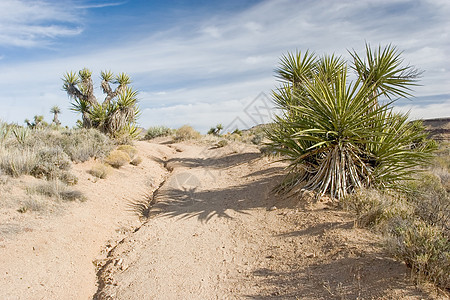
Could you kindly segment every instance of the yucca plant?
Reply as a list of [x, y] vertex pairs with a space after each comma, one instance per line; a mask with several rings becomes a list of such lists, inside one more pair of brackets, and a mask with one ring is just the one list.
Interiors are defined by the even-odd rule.
[[[317, 191], [319, 196], [328, 193], [335, 198], [341, 198], [357, 188], [366, 187], [400, 188], [399, 182], [409, 179], [411, 174], [415, 168], [427, 162], [433, 147], [427, 142], [424, 132], [408, 120], [408, 115], [392, 112], [393, 98], [410, 96], [410, 87], [416, 83], [419, 72], [411, 66], [401, 67], [402, 60], [396, 48], [390, 45], [373, 51], [367, 44], [365, 57], [361, 57], [355, 52], [350, 53], [354, 61], [348, 63], [336, 55], [319, 57], [309, 52], [283, 55], [276, 76], [282, 81], [282, 86], [273, 92], [274, 102], [281, 112], [267, 133], [271, 141], [270, 146], [286, 160], [290, 162], [288, 175], [275, 191], [285, 193], [294, 192], [302, 188]], [[356, 79], [349, 81], [348, 69], [356, 70]]]
[[61, 121], [60, 123], [58, 116], [61, 112], [61, 109], [57, 106], [56, 105], [52, 107], [50, 111], [53, 115], [53, 119], [52, 123], [56, 125], [61, 125]]
[[[105, 98], [102, 103], [98, 102], [94, 94], [94, 88], [92, 78], [92, 72], [86, 68], [77, 73], [69, 72], [64, 75], [63, 82], [63, 88], [72, 100], [72, 110], [82, 114], [82, 127], [87, 128], [96, 128], [112, 137], [123, 139], [124, 134], [128, 138], [136, 138], [136, 127], [135, 123], [139, 115], [139, 109], [137, 105], [137, 92], [128, 86], [131, 82], [130, 78], [126, 73], [122, 73], [116, 76], [110, 71], [105, 71], [101, 72], [102, 81], [101, 85], [103, 93], [106, 94]], [[110, 84], [118, 84], [114, 90]]]

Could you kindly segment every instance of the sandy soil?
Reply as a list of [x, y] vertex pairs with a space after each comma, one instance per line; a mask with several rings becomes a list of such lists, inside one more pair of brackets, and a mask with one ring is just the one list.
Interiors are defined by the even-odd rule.
[[21, 214], [17, 212], [4, 214], [0, 218], [0, 223], [3, 230], [0, 239], [0, 299], [91, 299], [97, 288], [96, 268], [92, 262], [101, 257], [102, 252], [113, 246], [115, 241], [120, 239], [141, 224], [139, 218], [131, 209], [133, 203], [144, 198], [146, 193], [151, 193], [165, 178], [168, 171], [152, 159], [154, 156], [163, 157], [170, 155], [175, 151], [165, 146], [151, 145], [147, 143], [139, 143], [140, 154], [144, 159], [143, 163], [136, 167], [130, 165], [117, 170], [107, 179], [97, 179], [86, 172], [94, 162], [92, 161], [74, 166], [74, 171], [80, 179], [76, 186], [87, 198], [86, 202], [65, 204], [64, 211], [45, 215], [31, 213]]
[[262, 157], [257, 148], [235, 143], [219, 149], [191, 143], [171, 144], [166, 141], [158, 143], [138, 142], [137, 146], [144, 161], [139, 167], [125, 166], [105, 180], [96, 180], [85, 172], [92, 162], [74, 166], [81, 180], [77, 187], [88, 197], [87, 202], [71, 204], [64, 214], [35, 218], [30, 229], [3, 236], [0, 240], [0, 299], [128, 299], [431, 299], [436, 297], [421, 291], [412, 284], [406, 266], [390, 258], [382, 248], [380, 238], [367, 230], [355, 228], [351, 215], [338, 209], [328, 201], [313, 203], [306, 195], [303, 200], [279, 199], [270, 193], [273, 186], [282, 178], [283, 164], [270, 162], [268, 158]]

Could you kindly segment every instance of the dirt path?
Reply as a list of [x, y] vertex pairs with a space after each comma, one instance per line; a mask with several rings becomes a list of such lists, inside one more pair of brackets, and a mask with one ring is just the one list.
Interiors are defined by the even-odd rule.
[[[130, 203], [142, 200], [146, 194], [157, 188], [168, 173], [153, 157], [164, 158], [176, 152], [167, 146], [138, 143], [140, 154], [144, 159], [143, 163], [136, 167], [130, 165], [117, 170], [105, 180], [99, 180], [86, 173], [92, 162], [75, 165], [74, 170], [79, 178], [79, 184], [75, 186], [88, 198], [86, 202], [68, 204], [64, 213], [60, 215], [21, 215], [17, 213], [17, 218], [7, 219], [10, 227], [18, 228], [19, 234], [0, 236], [0, 299], [91, 299], [96, 290], [97, 276], [93, 261], [100, 257], [106, 245], [114, 246], [112, 241], [119, 240], [135, 228], [141, 225], [139, 218], [130, 208]], [[23, 218], [35, 218], [26, 222], [28, 227], [23, 228]]]
[[[269, 164], [267, 158], [262, 157], [257, 149], [249, 146], [229, 145], [218, 150], [187, 144], [175, 144], [176, 153], [164, 163], [172, 173], [169, 179], [160, 189], [156, 204], [151, 207], [148, 221], [136, 232], [129, 235], [109, 253], [108, 258], [99, 272], [99, 288], [94, 298], [100, 299], [427, 299], [432, 297], [421, 292], [410, 283], [408, 271], [404, 265], [391, 259], [382, 249], [381, 242], [377, 236], [365, 230], [354, 228], [351, 216], [325, 203], [312, 203], [278, 199], [270, 193], [271, 188], [281, 179], [282, 164]], [[136, 211], [142, 210], [140, 206], [136, 206]]]

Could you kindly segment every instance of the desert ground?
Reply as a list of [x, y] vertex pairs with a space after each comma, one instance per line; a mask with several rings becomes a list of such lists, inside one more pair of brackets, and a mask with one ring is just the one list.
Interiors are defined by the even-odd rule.
[[[303, 197], [281, 198], [270, 191], [282, 178], [285, 165], [263, 155], [255, 146], [232, 142], [221, 148], [198, 142], [173, 143], [166, 138], [152, 141], [141, 141], [134, 143], [144, 161], [137, 166], [128, 165], [116, 170], [107, 179], [100, 179], [86, 173], [95, 161], [74, 164], [73, 168], [80, 181], [75, 187], [84, 193], [87, 201], [67, 203], [64, 208], [45, 213], [23, 212], [4, 208], [0, 215], [0, 299], [445, 299], [434, 291], [413, 285], [410, 272], [404, 264], [393, 259], [383, 247], [382, 237], [365, 229], [356, 228], [353, 215], [344, 211], [327, 197], [315, 202], [306, 192]], [[20, 193], [20, 187], [11, 187], [11, 193]], [[31, 181], [32, 177], [24, 176], [20, 180]]]

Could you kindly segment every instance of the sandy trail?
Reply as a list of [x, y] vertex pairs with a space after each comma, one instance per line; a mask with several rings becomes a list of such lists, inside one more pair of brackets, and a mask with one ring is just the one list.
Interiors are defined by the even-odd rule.
[[175, 151], [166, 146], [138, 143], [137, 147], [144, 160], [142, 164], [136, 167], [130, 165], [117, 170], [105, 180], [99, 180], [86, 173], [93, 162], [88, 162], [74, 166], [74, 171], [80, 179], [75, 188], [82, 191], [87, 198], [86, 202], [68, 204], [63, 215], [37, 216], [32, 223], [33, 227], [17, 235], [0, 238], [0, 299], [91, 299], [97, 288], [96, 268], [92, 262], [101, 255], [102, 249], [112, 241], [120, 239], [132, 229], [141, 225], [138, 216], [130, 210], [130, 202], [141, 200], [146, 193], [151, 193], [165, 177], [167, 172], [153, 157], [166, 157]]
[[277, 199], [269, 191], [280, 180], [283, 167], [281, 163], [271, 164], [253, 147], [234, 144], [218, 149], [188, 144], [174, 144], [175, 154], [164, 162], [166, 167], [172, 171], [170, 178], [160, 189], [156, 204], [151, 207], [148, 221], [136, 232], [129, 235], [109, 253], [107, 261], [99, 273], [99, 289], [94, 298], [99, 299], [357, 299], [426, 299], [432, 297], [421, 292], [410, 283], [407, 268], [402, 264], [394, 261], [382, 250], [380, 238], [365, 230], [354, 228], [352, 216], [334, 208], [331, 204]]
[[[88, 198], [86, 202], [68, 204], [63, 215], [36, 216], [32, 227], [22, 233], [0, 238], [0, 299], [352, 299], [432, 299], [411, 284], [408, 271], [404, 265], [391, 259], [382, 249], [380, 238], [366, 230], [354, 228], [351, 215], [336, 209], [329, 203], [313, 203], [306, 198], [300, 201], [278, 199], [269, 192], [282, 177], [284, 166], [280, 163], [270, 163], [256, 147], [232, 143], [225, 147], [216, 149], [204, 145], [191, 143], [171, 144], [166, 142], [138, 142], [137, 146], [144, 161], [138, 166], [125, 166], [104, 180], [97, 180], [86, 173], [93, 162], [82, 163], [74, 167], [80, 180], [77, 186]], [[155, 199], [144, 197], [158, 188]], [[148, 217], [143, 224], [136, 214]]]

